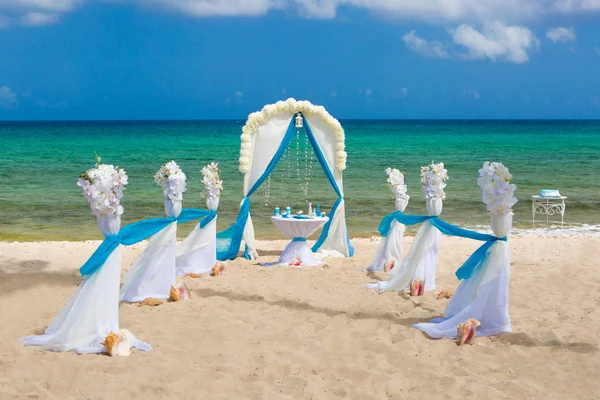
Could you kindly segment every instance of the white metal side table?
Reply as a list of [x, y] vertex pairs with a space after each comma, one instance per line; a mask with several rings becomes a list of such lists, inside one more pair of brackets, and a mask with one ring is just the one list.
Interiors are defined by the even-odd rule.
[[[536, 215], [542, 216], [542, 222], [545, 215], [546, 231], [546, 259], [548, 255], [548, 233], [550, 221], [550, 217], [556, 216], [560, 215], [560, 230], [559, 253], [559, 260], [560, 260], [562, 241], [564, 222], [564, 217], [566, 206], [566, 196], [557, 196], [553, 197], [536, 195], [532, 197], [532, 220], [534, 235], [535, 237]], [[534, 246], [534, 263], [536, 260], [536, 254], [535, 243]]]

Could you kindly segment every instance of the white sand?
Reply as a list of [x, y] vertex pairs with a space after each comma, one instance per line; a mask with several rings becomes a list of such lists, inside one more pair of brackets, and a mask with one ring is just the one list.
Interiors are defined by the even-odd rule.
[[[130, 357], [112, 358], [106, 356], [43, 352], [34, 347], [20, 348], [18, 337], [43, 331], [81, 282], [77, 269], [91, 254], [99, 242], [0, 243], [0, 333], [0, 398], [81, 399], [387, 399], [508, 398], [531, 399], [600, 399], [600, 270], [596, 253], [600, 248], [600, 238], [571, 237], [562, 241], [562, 265], [545, 261], [533, 264], [532, 238], [512, 238], [512, 271], [510, 310], [514, 333], [476, 339], [472, 346], [458, 347], [450, 340], [430, 340], [410, 325], [442, 315], [447, 300], [437, 300], [434, 292], [415, 299], [396, 293], [379, 294], [362, 288], [362, 284], [372, 281], [361, 268], [366, 267], [377, 242], [366, 239], [354, 241], [357, 257], [330, 261], [330, 268], [263, 268], [241, 258], [231, 262], [225, 276], [187, 279], [194, 299], [186, 302], [165, 304], [155, 308], [121, 305], [120, 324], [154, 347], [150, 353], [134, 352]], [[455, 289], [458, 284], [453, 273], [479, 244], [465, 239], [443, 238], [437, 289]], [[273, 261], [286, 242], [261, 242], [262, 262]], [[124, 267], [128, 266], [145, 244], [124, 249]], [[556, 255], [558, 239], [550, 242], [550, 255]]]

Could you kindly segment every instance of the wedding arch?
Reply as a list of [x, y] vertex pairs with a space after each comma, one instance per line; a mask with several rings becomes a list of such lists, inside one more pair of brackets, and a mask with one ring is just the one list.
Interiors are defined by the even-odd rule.
[[234, 259], [238, 254], [243, 239], [245, 246], [244, 256], [249, 259], [257, 258], [254, 229], [250, 212], [250, 197], [267, 179], [276, 166], [296, 134], [297, 126], [304, 128], [319, 163], [338, 198], [330, 211], [329, 220], [312, 250], [326, 256], [353, 256], [354, 250], [348, 238], [343, 191], [342, 173], [346, 166], [345, 138], [343, 129], [339, 121], [332, 117], [324, 107], [314, 105], [307, 101], [299, 101], [291, 98], [287, 100], [264, 106], [261, 111], [250, 114], [246, 123], [242, 130], [239, 169], [244, 175], [243, 192], [244, 196], [240, 206], [240, 211], [235, 223], [224, 231], [217, 234], [217, 251], [219, 260]]

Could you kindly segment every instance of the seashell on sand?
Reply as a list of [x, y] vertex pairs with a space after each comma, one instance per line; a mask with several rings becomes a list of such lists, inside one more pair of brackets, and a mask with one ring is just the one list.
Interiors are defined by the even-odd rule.
[[107, 335], [105, 339], [101, 344], [104, 345], [109, 356], [129, 356], [132, 345], [132, 336], [130, 332], [125, 329], [121, 329], [118, 334], [112, 331]]
[[156, 298], [155, 298], [150, 297], [146, 298], [142, 301], [138, 303], [138, 307], [147, 306], [155, 307], [156, 306], [163, 304], [163, 300], [156, 299]]
[[410, 296], [414, 297], [417, 296], [422, 296], [424, 292], [424, 287], [423, 282], [419, 279], [415, 279], [410, 285]]
[[384, 265], [384, 272], [388, 272], [392, 270], [394, 268], [395, 264], [395, 262], [393, 261], [387, 261]]
[[201, 275], [194, 273], [189, 273], [184, 276], [185, 277], [196, 278], [200, 278], [201, 276]]
[[458, 325], [457, 328], [457, 337], [456, 342], [458, 346], [466, 344], [470, 344], [476, 333], [476, 329], [480, 324], [479, 320], [470, 319], [465, 322]]
[[187, 300], [191, 298], [191, 295], [187, 286], [184, 281], [181, 281], [174, 286], [172, 286], [170, 293], [170, 299], [175, 302]]
[[290, 263], [290, 266], [294, 266], [297, 267], [302, 265], [302, 263], [300, 259], [296, 259]]
[[218, 263], [214, 265], [212, 269], [211, 275], [214, 276], [222, 276], [224, 273], [226, 264], [221, 262], [216, 262]]
[[439, 292], [436, 298], [436, 299], [440, 299], [444, 298], [448, 299], [452, 297], [453, 296], [453, 292], [449, 290], [445, 290], [440, 292]]

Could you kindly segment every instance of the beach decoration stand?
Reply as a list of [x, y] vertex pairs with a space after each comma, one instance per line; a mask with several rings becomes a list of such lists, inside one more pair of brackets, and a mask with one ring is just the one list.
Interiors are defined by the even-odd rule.
[[422, 224], [405, 259], [393, 268], [390, 272], [390, 280], [367, 285], [370, 288], [376, 288], [382, 291], [397, 291], [407, 289], [413, 281], [420, 285], [424, 285], [424, 291], [430, 291], [435, 290], [435, 277], [441, 234], [437, 225], [438, 217], [441, 213], [445, 196], [444, 189], [449, 178], [443, 163], [433, 164], [422, 168], [421, 175], [426, 201], [428, 216], [416, 216], [406, 215], [401, 212], [397, 212], [384, 217], [378, 230], [382, 236], [386, 237], [394, 221], [407, 225]]
[[342, 172], [346, 167], [346, 157], [344, 132], [339, 122], [328, 113], [324, 107], [314, 105], [307, 101], [287, 100], [264, 106], [261, 111], [251, 114], [242, 130], [239, 171], [244, 174], [243, 198], [241, 202], [239, 214], [235, 223], [224, 231], [217, 234], [217, 259], [224, 260], [237, 258], [243, 240], [245, 244], [244, 256], [248, 259], [256, 259], [258, 255], [256, 248], [254, 229], [250, 212], [250, 198], [263, 183], [268, 181], [271, 174], [284, 154], [292, 139], [299, 134], [298, 124], [305, 129], [309, 141], [319, 163], [338, 198], [331, 210], [329, 218], [312, 250], [322, 256], [352, 257], [354, 250], [348, 238], [345, 216], [345, 206], [343, 194]]
[[[383, 236], [367, 270], [372, 271], [383, 271], [388, 272], [400, 263], [403, 255], [402, 242], [405, 231], [405, 225], [399, 222], [395, 218], [392, 219], [390, 227], [385, 236]], [[396, 213], [403, 213], [407, 206], [410, 198], [407, 192], [407, 187], [404, 181], [404, 174], [397, 169], [386, 168], [387, 180], [387, 186], [391, 191], [395, 201], [395, 205]]]
[[[96, 167], [83, 174], [78, 183], [83, 189], [85, 195], [97, 220], [98, 226], [105, 239], [102, 245], [82, 267], [80, 271], [84, 279], [66, 305], [42, 335], [27, 336], [21, 339], [22, 346], [42, 346], [42, 350], [57, 351], [74, 351], [78, 353], [104, 353], [109, 351], [111, 355], [128, 355], [131, 347], [147, 352], [152, 348], [147, 344], [135, 338], [129, 331], [119, 329], [119, 289], [121, 270], [121, 254], [120, 243], [132, 244], [142, 240], [135, 229], [120, 229], [123, 208], [120, 203], [124, 188], [127, 183], [127, 176], [124, 170], [111, 165], [101, 164], [98, 156]], [[105, 346], [108, 336], [117, 336], [118, 346], [109, 350]]]
[[171, 161], [162, 167], [155, 176], [155, 181], [163, 187], [165, 198], [165, 211], [168, 218], [158, 218], [147, 220], [142, 222], [152, 226], [152, 233], [145, 237], [152, 236], [146, 249], [134, 262], [125, 275], [120, 294], [121, 302], [141, 302], [148, 298], [159, 299], [172, 298], [171, 290], [176, 284], [176, 236], [178, 223], [200, 220], [200, 225], [205, 226], [215, 219], [217, 214], [215, 210], [181, 209], [182, 195], [186, 188], [186, 176], [175, 162]]
[[[472, 334], [479, 336], [491, 335], [512, 330], [508, 311], [508, 293], [510, 274], [510, 255], [507, 236], [512, 226], [513, 215], [512, 208], [517, 201], [514, 195], [516, 185], [509, 183], [512, 177], [506, 167], [500, 163], [492, 163], [486, 162], [480, 172], [478, 183], [482, 190], [482, 197], [490, 216], [490, 223], [493, 235], [482, 235], [472, 238], [486, 242], [455, 272], [461, 282], [456, 292], [447, 305], [445, 318], [433, 319], [430, 323], [417, 323], [414, 327], [423, 331], [432, 338], [458, 338], [460, 345], [462, 329], [467, 325], [473, 326]], [[477, 332], [473, 330], [477, 325]]]
[[564, 216], [566, 208], [566, 201], [567, 197], [560, 195], [559, 190], [541, 190], [539, 194], [532, 197], [532, 225], [534, 244], [533, 242], [534, 252], [534, 263], [537, 263], [537, 249], [535, 239], [537, 234], [536, 229], [536, 215], [545, 216], [545, 237], [546, 241], [545, 246], [545, 258], [548, 259], [548, 235], [550, 223], [550, 216], [560, 215], [560, 229], [558, 255], [558, 263], [560, 261], [562, 246], [562, 242], [564, 223]]
[[[217, 217], [203, 226], [201, 221], [177, 248], [176, 271], [176, 276], [184, 276], [190, 274], [201, 274], [210, 273], [217, 262], [216, 235], [216, 229]], [[204, 190], [203, 195], [206, 199], [206, 203], [208, 210], [216, 212], [219, 204], [220, 195], [222, 188], [222, 182], [219, 176], [218, 163], [211, 163], [202, 169]]]

